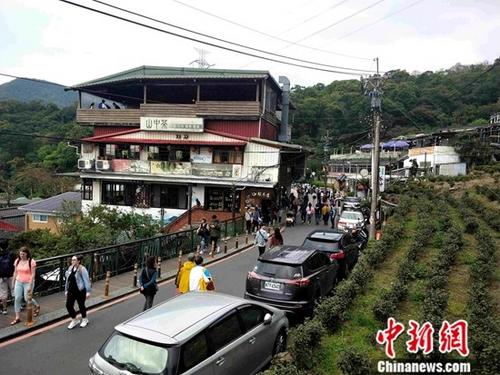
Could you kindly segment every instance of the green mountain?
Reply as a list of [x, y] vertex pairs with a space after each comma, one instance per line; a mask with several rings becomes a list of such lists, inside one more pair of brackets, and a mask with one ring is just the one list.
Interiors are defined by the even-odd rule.
[[1, 85], [0, 86], [0, 101], [15, 100], [23, 102], [40, 101], [44, 103], [51, 103], [61, 107], [65, 107], [73, 105], [77, 101], [77, 96], [75, 92], [64, 92], [64, 85], [61, 85], [46, 81], [16, 79]]

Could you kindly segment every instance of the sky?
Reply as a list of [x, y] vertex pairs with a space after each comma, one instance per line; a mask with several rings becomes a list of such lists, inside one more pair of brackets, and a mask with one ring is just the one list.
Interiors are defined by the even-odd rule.
[[[255, 0], [249, 1], [203, 0], [102, 0], [107, 3], [168, 23], [231, 42], [310, 62], [345, 68], [372, 71], [377, 67], [373, 58], [378, 57], [381, 71], [403, 69], [411, 73], [446, 69], [456, 64], [491, 63], [500, 56], [500, 0]], [[318, 83], [328, 84], [335, 80], [358, 78], [369, 73], [322, 66], [321, 69], [354, 73], [350, 75], [308, 69], [250, 57], [152, 30], [99, 14], [56, 0], [3, 0], [0, 9], [0, 73], [46, 80], [69, 86], [143, 65], [183, 67], [196, 67], [200, 49], [206, 50], [206, 61], [219, 69], [267, 70], [276, 78], [281, 75], [287, 76], [293, 85], [309, 86]], [[172, 32], [258, 55], [262, 53], [196, 35], [111, 8], [92, 0], [67, 0]], [[7, 82], [10, 78], [0, 77], [0, 84]], [[288, 60], [306, 66], [312, 64]], [[282, 57], [268, 56], [275, 59], [286, 60]]]

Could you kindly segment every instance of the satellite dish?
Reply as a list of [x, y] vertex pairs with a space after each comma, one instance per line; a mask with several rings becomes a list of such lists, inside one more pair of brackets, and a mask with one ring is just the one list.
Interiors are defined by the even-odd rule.
[[359, 173], [362, 177], [367, 177], [369, 174], [368, 170], [366, 169], [361, 169]]

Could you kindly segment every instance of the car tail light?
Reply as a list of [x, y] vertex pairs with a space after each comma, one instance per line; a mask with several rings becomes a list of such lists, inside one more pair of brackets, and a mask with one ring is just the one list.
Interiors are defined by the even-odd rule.
[[335, 260], [343, 259], [345, 258], [345, 254], [341, 249], [339, 252], [333, 253], [330, 254], [330, 259], [337, 259]]
[[339, 221], [338, 224], [340, 225], [344, 225], [347, 223], [344, 221]]
[[310, 279], [306, 278], [301, 278], [303, 279], [293, 280], [293, 284], [299, 287], [301, 287], [308, 286], [310, 283]]

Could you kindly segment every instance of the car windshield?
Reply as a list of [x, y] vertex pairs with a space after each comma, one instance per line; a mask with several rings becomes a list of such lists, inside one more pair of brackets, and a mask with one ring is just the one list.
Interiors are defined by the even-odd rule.
[[363, 221], [364, 218], [362, 213], [358, 212], [350, 211], [345, 211], [341, 214], [341, 218], [349, 220], [358, 220]]
[[317, 249], [321, 251], [326, 251], [331, 252], [337, 250], [338, 250], [338, 242], [336, 241], [326, 241], [319, 239], [315, 239], [307, 238], [304, 242], [302, 246], [305, 247], [312, 249]]
[[116, 333], [107, 342], [101, 352], [104, 359], [114, 366], [134, 374], [141, 374], [160, 373], [165, 369], [168, 357], [168, 349], [166, 348], [150, 344]]
[[297, 265], [291, 265], [271, 263], [266, 262], [258, 261], [254, 269], [257, 274], [270, 277], [282, 279], [293, 279], [302, 277], [301, 267]]

